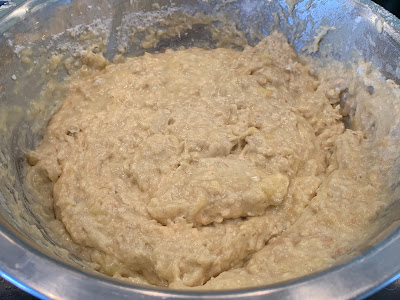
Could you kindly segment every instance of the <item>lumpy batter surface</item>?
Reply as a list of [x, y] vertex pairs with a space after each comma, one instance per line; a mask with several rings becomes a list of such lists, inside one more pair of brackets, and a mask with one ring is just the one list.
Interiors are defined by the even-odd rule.
[[206, 50], [195, 48], [156, 54], [147, 54], [76, 79], [71, 84], [69, 95], [58, 113], [52, 118], [44, 138], [37, 149], [27, 155], [30, 165], [28, 178], [35, 189], [51, 189], [55, 215], [64, 225], [72, 240], [90, 252], [90, 260], [98, 264], [99, 270], [111, 276], [154, 285], [176, 287], [232, 288], [270, 283], [312, 272], [328, 265], [351, 250], [367, 233], [367, 228], [382, 206], [379, 195], [379, 177], [368, 169], [363, 153], [364, 132], [345, 129], [339, 103], [352, 88], [346, 75], [328, 72], [323, 79], [314, 76], [307, 65], [302, 63], [282, 35], [275, 33], [254, 47], [248, 47], [242, 52], [229, 49]]

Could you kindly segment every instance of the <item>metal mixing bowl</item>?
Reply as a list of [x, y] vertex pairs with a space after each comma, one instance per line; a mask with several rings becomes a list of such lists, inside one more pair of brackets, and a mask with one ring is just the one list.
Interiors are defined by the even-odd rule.
[[[145, 51], [129, 39], [131, 21], [137, 25], [143, 22], [149, 22], [164, 15], [166, 7], [189, 12], [220, 13], [237, 22], [236, 29], [245, 33], [250, 44], [257, 43], [260, 35], [268, 34], [273, 30], [278, 29], [284, 32], [299, 53], [313, 40], [321, 25], [337, 29], [329, 31], [320, 44], [320, 52], [314, 53], [314, 57], [322, 57], [322, 53], [340, 61], [347, 62], [358, 56], [372, 62], [385, 76], [399, 82], [400, 70], [400, 22], [394, 16], [368, 0], [359, 1], [347, 0], [299, 0], [291, 12], [290, 4], [296, 1], [239, 0], [222, 2], [218, 0], [201, 1], [167, 0], [152, 1], [126, 0], [32, 0], [28, 1], [11, 1], [12, 5], [0, 7], [0, 230], [0, 275], [26, 291], [44, 299], [144, 299], [169, 297], [174, 298], [230, 298], [309, 299], [346, 299], [364, 297], [400, 276], [400, 201], [394, 201], [381, 217], [381, 226], [374, 238], [365, 242], [350, 259], [324, 271], [298, 279], [274, 285], [230, 291], [208, 291], [202, 292], [180, 291], [128, 285], [87, 269], [78, 258], [68, 253], [47, 235], [45, 223], [31, 210], [34, 202], [24, 186], [25, 150], [35, 147], [51, 115], [57, 108], [56, 103], [42, 110], [36, 119], [26, 114], [33, 100], [37, 98], [44, 84], [50, 80], [61, 80], [67, 75], [63, 71], [47, 75], [34, 68], [28, 72], [25, 59], [36, 55], [23, 50], [28, 48], [44, 54], [37, 58], [38, 64], [53, 52], [61, 52], [66, 55], [73, 50], [88, 46], [88, 40], [71, 40], [71, 31], [65, 32], [68, 28], [79, 26], [80, 30], [87, 30], [82, 26], [99, 22], [104, 25], [95, 34], [96, 41], [102, 44], [109, 60], [123, 47], [126, 55], [140, 55]], [[151, 51], [159, 51], [167, 47], [191, 46], [195, 45], [215, 47], [216, 43], [205, 25], [195, 24], [182, 34], [170, 36], [160, 41]], [[396, 187], [397, 179], [392, 179]]]

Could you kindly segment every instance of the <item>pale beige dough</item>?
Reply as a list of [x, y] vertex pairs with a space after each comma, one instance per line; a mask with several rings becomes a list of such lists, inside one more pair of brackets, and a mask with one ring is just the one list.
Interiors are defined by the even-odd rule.
[[205, 50], [195, 48], [158, 54], [147, 54], [76, 79], [71, 84], [69, 95], [58, 113], [54, 115], [38, 148], [27, 155], [31, 166], [28, 171], [28, 178], [34, 189], [51, 188], [56, 218], [64, 224], [73, 241], [90, 251], [92, 261], [100, 265], [99, 270], [117, 278], [127, 278], [134, 282], [179, 288], [183, 287], [230, 288], [270, 283], [312, 272], [333, 263], [337, 258], [350, 251], [367, 233], [366, 229], [382, 206], [379, 195], [379, 176], [370, 181], [370, 171], [363, 160], [365, 132], [345, 130], [338, 105], [341, 95], [349, 90], [352, 78], [349, 74], [326, 73], [322, 79], [312, 75], [308, 66], [301, 62], [282, 34], [275, 33], [254, 47], [246, 47], [243, 52], [227, 49]]

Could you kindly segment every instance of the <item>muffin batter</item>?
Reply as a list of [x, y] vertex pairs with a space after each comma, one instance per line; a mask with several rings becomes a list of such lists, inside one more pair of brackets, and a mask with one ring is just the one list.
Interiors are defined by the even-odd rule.
[[100, 271], [118, 278], [126, 278], [132, 282], [174, 287], [231, 288], [264, 284], [298, 276], [325, 267], [354, 248], [356, 244], [366, 236], [368, 227], [382, 206], [379, 189], [380, 177], [369, 169], [365, 162], [364, 147], [365, 132], [345, 129], [342, 118], [351, 108], [337, 104], [357, 88], [349, 86], [352, 81], [351, 75], [328, 72], [319, 80], [306, 64], [299, 61], [297, 55], [281, 34], [275, 33], [254, 47], [247, 47], [242, 52], [229, 49], [206, 50], [195, 48], [176, 51], [168, 50], [162, 54], [146, 54], [86, 75], [84, 71], [71, 84], [69, 95], [58, 113], [52, 118], [44, 138], [36, 150], [27, 154], [29, 163], [28, 178], [34, 189], [51, 189], [55, 215], [64, 225], [73, 241], [90, 252], [90, 260], [98, 264]]

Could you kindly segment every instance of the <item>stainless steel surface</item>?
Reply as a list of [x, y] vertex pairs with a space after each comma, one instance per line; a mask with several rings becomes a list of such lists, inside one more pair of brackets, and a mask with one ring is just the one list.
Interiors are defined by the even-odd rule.
[[[127, 41], [116, 34], [116, 28], [124, 25], [124, 16], [142, 11], [152, 14], [152, 1], [97, 0], [53, 0], [49, 1], [33, 0], [19, 3], [12, 11], [7, 11], [0, 22], [0, 121], [9, 131], [0, 128], [0, 274], [23, 289], [43, 299], [157, 299], [161, 297], [180, 298], [235, 298], [304, 299], [347, 299], [365, 297], [400, 276], [400, 230], [399, 225], [400, 201], [395, 202], [386, 212], [383, 232], [359, 249], [362, 253], [355, 258], [325, 271], [296, 280], [276, 285], [231, 291], [211, 292], [174, 291], [165, 289], [134, 286], [115, 281], [94, 272], [85, 271], [75, 266], [83, 263], [74, 257], [64, 257], [62, 248], [49, 238], [38, 217], [32, 214], [29, 204], [32, 200], [25, 190], [23, 182], [24, 162], [23, 149], [32, 149], [41, 136], [29, 129], [38, 123], [44, 127], [50, 115], [40, 120], [30, 120], [24, 112], [32, 100], [36, 98], [47, 79], [34, 74], [28, 75], [15, 52], [19, 45], [35, 48], [46, 47], [49, 53], [58, 50], [67, 52], [71, 49], [60, 50], [58, 40], [69, 41], [65, 30], [80, 24], [90, 24], [99, 19], [109, 21], [105, 37], [108, 42], [106, 56], [111, 58], [117, 53], [116, 49]], [[340, 61], [350, 61], [356, 53], [375, 64], [388, 77], [399, 81], [400, 59], [400, 21], [368, 0], [358, 1], [343, 0], [299, 1], [291, 14], [285, 1], [244, 0], [232, 1], [221, 7], [219, 0], [193, 1], [174, 1], [178, 9], [214, 14], [218, 11], [239, 22], [238, 29], [245, 32], [249, 30], [265, 35], [278, 28], [286, 33], [297, 51], [301, 52], [304, 46], [313, 41], [319, 26], [328, 26], [337, 28], [328, 33], [319, 46], [323, 49], [329, 49], [329, 54]], [[184, 35], [163, 39], [152, 51], [158, 50], [165, 46], [172, 47], [199, 45], [216, 46], [206, 27], [194, 26]], [[144, 50], [129, 42], [127, 55], [141, 55]], [[257, 43], [257, 36], [247, 35], [249, 43]], [[40, 228], [33, 233], [27, 230], [27, 224]], [[279, 14], [281, 22], [275, 23], [272, 13]], [[171, 6], [170, 1], [160, 1], [160, 6]], [[393, 186], [398, 187], [398, 178], [393, 178]], [[20, 211], [13, 210], [13, 205], [20, 206]], [[299, 21], [305, 26], [292, 26]], [[65, 74], [61, 72], [57, 76], [60, 80]], [[8, 115], [1, 114], [2, 110], [9, 111]], [[58, 33], [57, 40], [51, 37]]]

